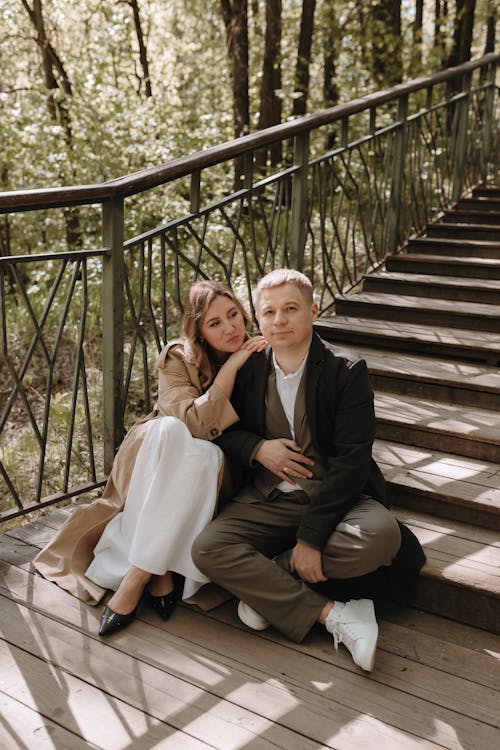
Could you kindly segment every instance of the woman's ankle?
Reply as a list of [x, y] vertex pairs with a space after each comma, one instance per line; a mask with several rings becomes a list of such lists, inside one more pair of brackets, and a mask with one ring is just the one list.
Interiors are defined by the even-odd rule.
[[132, 566], [122, 580], [118, 588], [109, 601], [108, 606], [114, 611], [120, 614], [129, 614], [136, 607], [140, 600], [145, 587], [151, 578], [151, 574], [139, 568]]
[[161, 575], [153, 575], [149, 581], [148, 590], [153, 596], [164, 596], [170, 593], [174, 588], [173, 572], [168, 571]]

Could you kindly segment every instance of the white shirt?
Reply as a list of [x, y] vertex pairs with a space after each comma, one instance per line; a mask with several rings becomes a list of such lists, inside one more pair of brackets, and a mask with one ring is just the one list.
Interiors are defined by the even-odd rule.
[[[295, 441], [294, 418], [295, 405], [298, 390], [300, 383], [306, 364], [307, 358], [307, 353], [299, 367], [294, 373], [286, 374], [282, 371], [277, 362], [273, 351], [273, 360], [276, 376], [276, 386], [289, 426], [292, 437]], [[282, 481], [276, 488], [282, 492], [291, 492], [298, 489], [301, 489], [300, 485], [294, 482]]]

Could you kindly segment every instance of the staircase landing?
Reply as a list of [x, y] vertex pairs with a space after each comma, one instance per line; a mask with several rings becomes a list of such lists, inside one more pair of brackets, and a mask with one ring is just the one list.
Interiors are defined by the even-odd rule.
[[[17, 528], [0, 537], [0, 647], [1, 651], [0, 746], [3, 750], [26, 748], [68, 750], [204, 750], [352, 750], [357, 747], [390, 750], [491, 750], [497, 746], [500, 727], [500, 639], [493, 634], [414, 609], [385, 606], [377, 611], [380, 631], [375, 670], [369, 675], [356, 668], [342, 644], [337, 653], [325, 628], [315, 627], [304, 643], [296, 646], [272, 629], [258, 634], [245, 628], [237, 618], [235, 600], [206, 614], [188, 605], [179, 606], [166, 624], [144, 603], [136, 620], [126, 629], [103, 640], [97, 636], [101, 607], [89, 607], [35, 573], [30, 561], [49, 539], [71, 511], [59, 508], [35, 523]], [[429, 574], [446, 564], [448, 524], [428, 523], [422, 514], [417, 522], [409, 511], [405, 520], [420, 525], [428, 552], [433, 545]]]

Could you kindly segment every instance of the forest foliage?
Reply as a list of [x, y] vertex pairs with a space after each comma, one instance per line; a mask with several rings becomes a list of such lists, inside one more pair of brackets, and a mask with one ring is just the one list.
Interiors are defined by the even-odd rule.
[[[67, 0], [2, 0], [2, 34], [0, 40], [0, 143], [0, 189], [4, 191], [65, 184], [89, 184], [115, 178], [227, 140], [236, 135], [335, 104], [483, 53], [494, 45], [496, 4], [490, 0], [415, 0], [247, 0]], [[8, 254], [7, 237], [2, 233], [0, 253]]]

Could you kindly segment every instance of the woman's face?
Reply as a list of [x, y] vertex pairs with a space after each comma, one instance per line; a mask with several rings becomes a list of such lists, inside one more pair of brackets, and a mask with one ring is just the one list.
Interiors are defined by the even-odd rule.
[[233, 300], [224, 296], [217, 296], [209, 305], [200, 328], [200, 337], [205, 340], [214, 353], [220, 355], [235, 352], [242, 346], [246, 336], [245, 324], [243, 316], [239, 308]]

